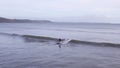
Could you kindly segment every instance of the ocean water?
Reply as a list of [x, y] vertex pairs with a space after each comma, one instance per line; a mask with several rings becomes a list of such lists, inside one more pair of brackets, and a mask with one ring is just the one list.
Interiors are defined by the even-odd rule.
[[[88, 42], [111, 43], [106, 45], [110, 45], [114, 46], [115, 44], [119, 44], [116, 46], [120, 46], [119, 45], [120, 36], [119, 38], [120, 29], [119, 24], [83, 24], [75, 23], [77, 24], [59, 23], [48, 23], [44, 24], [32, 23], [11, 23], [13, 24], [7, 23], [0, 23], [0, 68], [120, 68], [120, 49], [119, 47], [103, 46], [100, 44], [94, 44], [94, 46], [90, 43], [88, 43]], [[56, 40], [58, 39], [56, 38], [60, 38], [76, 40], [80, 43], [75, 43], [71, 42], [63, 45], [58, 45]], [[80, 42], [80, 41], [84, 41], [84, 43], [82, 42]]]
[[83, 41], [96, 42], [105, 43], [109, 43], [120, 44], [119, 39], [120, 41], [120, 24], [98, 24], [90, 23], [92, 24], [84, 23], [48, 23], [44, 24], [36, 23], [15, 23], [9, 24], [11, 23], [1, 23], [0, 26], [0, 33], [6, 33], [15, 34], [26, 35], [41, 36], [50, 37], [57, 38], [72, 39]]

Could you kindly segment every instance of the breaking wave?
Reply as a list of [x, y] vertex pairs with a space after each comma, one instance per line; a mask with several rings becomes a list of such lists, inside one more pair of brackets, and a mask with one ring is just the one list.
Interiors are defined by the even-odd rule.
[[[43, 36], [27, 35], [24, 35], [16, 34], [4, 33], [0, 33], [0, 35], [6, 35], [11, 36], [15, 36], [24, 38], [27, 42], [46, 42], [51, 41], [58, 42], [56, 41], [60, 38], [56, 38]], [[72, 39], [67, 43], [70, 44], [68, 43], [79, 44], [84, 44], [88, 45], [86, 44], [90, 45], [103, 46], [107, 46], [116, 47], [120, 47], [120, 44], [115, 43], [103, 42], [97, 42], [85, 41]]]

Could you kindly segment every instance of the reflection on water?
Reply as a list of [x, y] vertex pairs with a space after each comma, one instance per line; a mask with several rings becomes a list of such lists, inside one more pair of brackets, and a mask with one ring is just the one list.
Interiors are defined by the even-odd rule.
[[0, 68], [120, 68], [120, 50], [119, 48], [107, 47], [88, 46], [87, 46], [79, 44], [72, 44], [60, 45], [56, 45], [54, 41], [45, 41], [47, 40], [42, 41], [42, 40], [38, 42], [32, 42], [30, 38], [30, 40], [27, 39], [14, 36], [0, 35]]

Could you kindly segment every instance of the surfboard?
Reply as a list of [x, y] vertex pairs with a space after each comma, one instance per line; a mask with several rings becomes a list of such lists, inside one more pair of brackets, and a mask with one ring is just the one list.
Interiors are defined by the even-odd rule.
[[72, 40], [70, 39], [66, 39], [62, 41], [61, 44], [66, 44], [70, 42]]

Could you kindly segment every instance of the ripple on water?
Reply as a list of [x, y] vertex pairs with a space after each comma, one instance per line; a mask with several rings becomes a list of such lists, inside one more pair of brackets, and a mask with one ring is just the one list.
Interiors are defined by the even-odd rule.
[[[120, 57], [119, 59], [120, 54], [120, 50], [119, 48], [105, 47], [87, 46], [80, 44], [76, 44], [75, 47], [72, 43], [69, 47], [69, 45], [66, 46], [64, 45], [63, 44], [61, 48], [57, 47], [59, 46], [52, 43], [51, 43], [39, 42], [41, 43], [35, 42], [34, 43], [30, 42], [30, 43], [22, 41], [19, 41], [19, 43], [9, 43], [7, 45], [6, 42], [2, 42], [2, 46], [0, 43], [0, 68], [120, 68]], [[20, 38], [15, 38], [15, 39], [10, 40], [13, 41], [18, 39]], [[5, 38], [6, 40], [6, 37]]]

